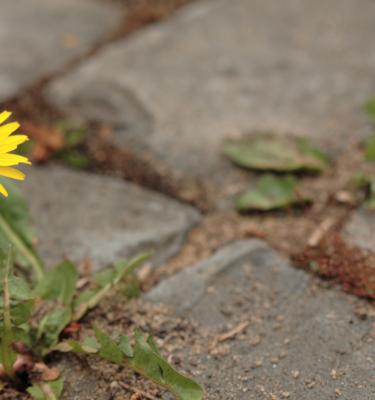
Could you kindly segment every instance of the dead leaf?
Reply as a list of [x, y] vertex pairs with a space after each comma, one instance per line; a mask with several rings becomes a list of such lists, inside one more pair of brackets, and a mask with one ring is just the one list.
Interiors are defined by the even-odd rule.
[[81, 329], [81, 324], [80, 324], [76, 322], [72, 322], [63, 330], [63, 334], [67, 335], [71, 335], [71, 334], [79, 332]]
[[50, 368], [46, 364], [42, 362], [37, 362], [39, 363], [35, 363], [32, 369], [31, 373], [33, 376], [33, 380], [36, 381], [36, 380], [46, 382], [50, 381], [54, 381], [59, 378], [60, 374], [60, 370], [59, 369], [54, 367]]
[[40, 162], [44, 162], [50, 159], [53, 155], [55, 153], [60, 150], [64, 147], [64, 137], [62, 132], [57, 129], [50, 126], [44, 125], [37, 125], [30, 121], [26, 121], [22, 123], [24, 132], [28, 135], [33, 142], [34, 145], [30, 156], [33, 161]]

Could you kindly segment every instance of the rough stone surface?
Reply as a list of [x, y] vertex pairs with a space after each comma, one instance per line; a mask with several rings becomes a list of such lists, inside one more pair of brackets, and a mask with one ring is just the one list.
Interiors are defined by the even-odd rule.
[[49, 100], [72, 114], [106, 121], [114, 126], [114, 143], [140, 151], [151, 150], [152, 154], [183, 175], [216, 178], [221, 182], [230, 169], [219, 153], [223, 138], [258, 129], [309, 136], [332, 150], [342, 149], [366, 134], [369, 128], [366, 116], [361, 112], [363, 104], [375, 90], [375, 55], [373, 43], [375, 32], [375, 3], [371, 0], [363, 0], [359, 6], [357, 0], [288, 0], [280, 2], [257, 0], [209, 0], [197, 2], [183, 9], [174, 17], [112, 45], [77, 69], [53, 83], [46, 92]]
[[89, 369], [88, 369], [86, 364], [82, 365], [83, 363], [76, 357], [72, 355], [66, 354], [56, 364], [64, 378], [65, 383], [63, 392], [60, 400], [110, 400], [111, 394], [107, 391], [104, 383], [99, 376]]
[[50, 167], [28, 169], [28, 178], [22, 186], [28, 198], [39, 238], [39, 249], [50, 265], [58, 261], [65, 255], [76, 262], [87, 256], [93, 259], [95, 267], [102, 266], [117, 259], [129, 256], [142, 249], [155, 250], [154, 263], [158, 264], [178, 251], [189, 228], [199, 220], [199, 214], [193, 209], [155, 193], [125, 182], [119, 179], [68, 170], [61, 167]]
[[346, 225], [344, 229], [344, 236], [351, 244], [359, 247], [365, 250], [369, 250], [375, 253], [375, 238], [374, 234], [375, 230], [375, 215], [373, 212], [363, 209], [359, 209], [353, 213], [350, 219]]
[[105, 3], [94, 0], [60, 0], [56, 1], [44, 0], [2, 0], [0, 16], [0, 46], [1, 50], [0, 65], [0, 102], [16, 94], [19, 89], [35, 80], [53, 72], [89, 49], [107, 32], [115, 27], [119, 17], [114, 7], [109, 7]]
[[[208, 330], [214, 337], [235, 327], [241, 322], [249, 322], [247, 330], [220, 344], [229, 351], [214, 354], [209, 348], [194, 353], [191, 348], [182, 349], [179, 355], [186, 365], [193, 365], [196, 376], [206, 388], [210, 399], [298, 399], [311, 400], [322, 399], [369, 400], [375, 397], [375, 374], [374, 361], [375, 353], [373, 319], [359, 320], [354, 312], [354, 308], [365, 304], [336, 290], [322, 288], [317, 280], [301, 271], [291, 268], [287, 261], [261, 241], [252, 240], [234, 243], [221, 250], [211, 258], [163, 282], [148, 295], [146, 299], [167, 304], [179, 315], [190, 318], [197, 324], [198, 335], [202, 338]], [[191, 295], [185, 296], [187, 287], [192, 289]]]

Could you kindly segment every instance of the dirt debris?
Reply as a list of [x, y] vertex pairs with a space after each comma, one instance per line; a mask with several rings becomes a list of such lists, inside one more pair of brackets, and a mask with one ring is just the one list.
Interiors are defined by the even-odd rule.
[[319, 247], [314, 249], [308, 248], [293, 257], [295, 264], [300, 267], [316, 273], [322, 277], [339, 283], [345, 291], [373, 300], [375, 299], [375, 254], [360, 249], [349, 244], [337, 233], [328, 237], [321, 243]]

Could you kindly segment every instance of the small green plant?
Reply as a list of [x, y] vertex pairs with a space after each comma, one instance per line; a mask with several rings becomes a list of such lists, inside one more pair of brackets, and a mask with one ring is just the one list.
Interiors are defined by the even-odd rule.
[[261, 176], [257, 182], [256, 187], [241, 194], [236, 202], [236, 209], [240, 212], [255, 211], [268, 211], [296, 206], [311, 204], [313, 200], [305, 196], [298, 188], [297, 174], [306, 173], [322, 173], [329, 167], [330, 161], [328, 155], [304, 138], [277, 136], [267, 132], [262, 132], [241, 139], [226, 141], [223, 148], [224, 154], [235, 164], [243, 168], [267, 174]]
[[[127, 366], [169, 390], [180, 400], [202, 400], [203, 392], [200, 386], [192, 380], [178, 373], [167, 361], [162, 358], [151, 335], [146, 340], [141, 332], [136, 331], [133, 339], [123, 336], [113, 339], [98, 327], [94, 327], [95, 336], [85, 338], [81, 341], [71, 340], [61, 340], [62, 332], [73, 323], [79, 321], [105, 297], [133, 274], [134, 270], [150, 257], [147, 252], [129, 260], [120, 261], [103, 269], [86, 281], [84, 286], [78, 284], [79, 277], [76, 266], [69, 261], [65, 261], [50, 269], [46, 269], [43, 262], [34, 248], [31, 220], [26, 202], [21, 193], [16, 187], [7, 183], [7, 190], [0, 179], [0, 192], [5, 196], [0, 198], [0, 249], [9, 249], [4, 253], [0, 250], [0, 378], [12, 382], [15, 386], [22, 387], [29, 383], [27, 391], [36, 400], [58, 400], [63, 390], [64, 381], [58, 370], [47, 366], [45, 358], [53, 352], [74, 352], [85, 356], [89, 355], [99, 357], [114, 363]], [[0, 175], [23, 180], [24, 174], [13, 168], [1, 165], [2, 161], [9, 165], [28, 162], [27, 157], [3, 153], [0, 162]], [[6, 152], [17, 147], [17, 143], [22, 143], [26, 140], [24, 135], [8, 137], [19, 125], [14, 122], [0, 127], [0, 143], [3, 138], [5, 143], [2, 149]], [[0, 125], [11, 113], [0, 113]], [[76, 143], [77, 137], [72, 141]]]
[[83, 150], [85, 141], [87, 136], [87, 131], [83, 128], [73, 126], [68, 123], [64, 121], [60, 121], [57, 126], [57, 129], [63, 134], [64, 140], [64, 144], [63, 148], [56, 153], [55, 157], [63, 162], [67, 165], [74, 168], [81, 169], [85, 169], [89, 168], [90, 164], [90, 160], [85, 154]]
[[[58, 399], [63, 387], [62, 377], [52, 374], [52, 380], [45, 380], [36, 368], [36, 364], [40, 363], [52, 352], [74, 352], [80, 354], [100, 357], [114, 363], [127, 366], [169, 390], [180, 400], [202, 400], [202, 390], [198, 384], [174, 370], [161, 356], [152, 337], [145, 338], [140, 332], [135, 332], [134, 339], [124, 336], [114, 339], [97, 327], [93, 328], [96, 336], [84, 338], [81, 342], [73, 340], [61, 341], [61, 332], [73, 322], [79, 321], [107, 295], [129, 276], [150, 256], [147, 252], [127, 261], [120, 261], [94, 274], [82, 289], [77, 290], [78, 275], [76, 266], [68, 260], [47, 271], [40, 263], [35, 267], [35, 251], [20, 244], [24, 239], [26, 231], [30, 231], [25, 202], [21, 207], [18, 201], [20, 194], [15, 188], [9, 187], [9, 199], [0, 201], [1, 208], [2, 202], [11, 200], [8, 204], [13, 204], [23, 222], [10, 236], [8, 227], [4, 230], [0, 227], [0, 237], [14, 244], [14, 258], [20, 260], [22, 268], [14, 269], [11, 255], [1, 257], [1, 295], [0, 310], [2, 317], [0, 328], [0, 361], [3, 368], [1, 377], [14, 381], [17, 385], [19, 371], [27, 372], [32, 378], [32, 385], [27, 391], [36, 399], [50, 400]], [[29, 256], [28, 251], [32, 251], [33, 257]], [[3, 210], [0, 208], [1, 219]], [[16, 194], [14, 200], [11, 194]]]
[[232, 162], [241, 167], [257, 171], [270, 171], [282, 173], [305, 172], [322, 173], [328, 167], [329, 163], [327, 155], [315, 147], [306, 138], [296, 138], [277, 136], [264, 132], [256, 134], [242, 139], [227, 141], [224, 145], [224, 153]]
[[282, 176], [268, 174], [263, 176], [258, 180], [256, 188], [248, 191], [241, 195], [237, 201], [236, 206], [237, 210], [243, 212], [252, 210], [267, 211], [285, 208], [298, 205], [305, 205], [309, 203], [310, 199], [303, 195], [298, 190], [298, 183], [296, 178], [292, 175]]

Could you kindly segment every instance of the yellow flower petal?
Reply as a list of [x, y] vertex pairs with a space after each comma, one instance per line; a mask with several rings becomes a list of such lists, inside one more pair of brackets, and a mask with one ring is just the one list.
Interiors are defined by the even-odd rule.
[[17, 165], [21, 163], [28, 164], [30, 165], [32, 163], [25, 157], [20, 155], [12, 154], [8, 154], [10, 153], [6, 154], [0, 154], [0, 166], [8, 166]]
[[0, 143], [3, 141], [20, 127], [20, 124], [17, 122], [12, 122], [5, 125], [1, 126], [0, 127]]
[[7, 120], [11, 115], [13, 113], [6, 111], [4, 111], [0, 113], [0, 124], [1, 124]]
[[4, 176], [10, 178], [18, 180], [24, 180], [25, 178], [25, 174], [21, 171], [18, 170], [14, 168], [8, 167], [0, 167], [0, 176]]
[[0, 194], [5, 195], [3, 196], [8, 197], [8, 193], [4, 186], [1, 184], [0, 185]]
[[29, 140], [29, 138], [25, 135], [15, 135], [8, 137], [4, 142], [0, 144], [0, 153], [6, 153], [10, 152], [14, 150], [21, 144]]
[[[27, 141], [28, 137], [25, 135], [12, 135], [21, 125], [17, 122], [11, 122], [1, 126], [11, 115], [11, 113], [7, 111], [0, 112], [0, 176], [2, 176], [18, 180], [25, 180], [25, 174], [21, 171], [11, 167], [20, 164], [31, 164], [27, 157], [10, 153], [14, 150], [16, 150], [19, 145]], [[0, 183], [0, 194], [7, 197], [8, 193], [5, 187]]]

